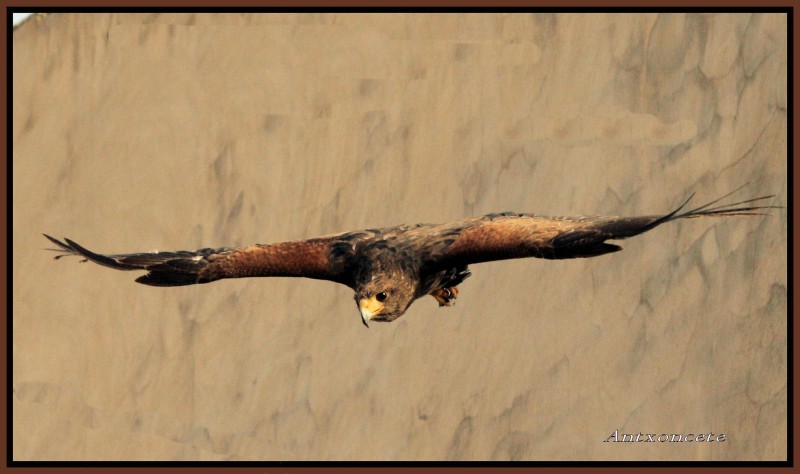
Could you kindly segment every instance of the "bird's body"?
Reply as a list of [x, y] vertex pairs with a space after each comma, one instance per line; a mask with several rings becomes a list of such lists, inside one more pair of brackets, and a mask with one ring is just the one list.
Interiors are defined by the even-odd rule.
[[471, 275], [467, 265], [496, 260], [530, 257], [561, 259], [592, 257], [618, 251], [622, 248], [605, 241], [635, 236], [671, 220], [701, 216], [752, 215], [776, 206], [752, 206], [753, 203], [773, 196], [764, 196], [722, 206], [712, 207], [719, 199], [696, 209], [679, 213], [685, 204], [669, 214], [632, 217], [592, 216], [568, 217], [550, 217], [509, 212], [466, 219], [451, 223], [407, 225], [342, 233], [298, 241], [233, 248], [201, 249], [196, 251], [160, 252], [108, 255], [96, 254], [67, 239], [63, 242], [46, 235], [63, 254], [56, 256], [79, 255], [90, 261], [120, 270], [147, 270], [147, 274], [137, 278], [136, 282], [156, 286], [177, 286], [211, 282], [219, 279], [267, 276], [303, 277], [334, 281], [352, 288], [365, 325], [370, 321], [391, 321], [402, 315], [415, 300], [429, 294], [443, 306], [450, 306], [458, 293], [457, 286]]

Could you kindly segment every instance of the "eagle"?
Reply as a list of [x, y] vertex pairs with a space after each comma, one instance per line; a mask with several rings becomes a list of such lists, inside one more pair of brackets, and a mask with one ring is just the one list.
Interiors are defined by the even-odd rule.
[[775, 195], [762, 196], [723, 205], [717, 204], [738, 190], [691, 210], [683, 211], [694, 193], [673, 211], [666, 214], [630, 217], [600, 216], [555, 217], [513, 212], [494, 213], [443, 224], [419, 224], [353, 231], [296, 241], [238, 247], [204, 248], [194, 251], [156, 252], [121, 254], [97, 254], [66, 238], [62, 241], [42, 234], [59, 248], [47, 249], [59, 252], [55, 259], [72, 255], [118, 270], [143, 270], [148, 272], [135, 280], [146, 285], [167, 287], [207, 283], [226, 278], [262, 277], [303, 277], [337, 282], [351, 288], [364, 325], [368, 327], [371, 321], [390, 322], [402, 316], [415, 300], [430, 294], [442, 306], [452, 306], [459, 293], [458, 286], [471, 275], [469, 265], [492, 261], [517, 258], [567, 259], [595, 257], [619, 251], [621, 247], [606, 241], [633, 237], [675, 220], [708, 216], [769, 215], [764, 211], [780, 207], [760, 204]]

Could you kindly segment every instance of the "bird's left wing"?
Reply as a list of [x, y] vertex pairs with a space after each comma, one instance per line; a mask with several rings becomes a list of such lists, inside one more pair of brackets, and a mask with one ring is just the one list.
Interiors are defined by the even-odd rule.
[[689, 211], [680, 212], [691, 198], [687, 199], [681, 206], [668, 214], [630, 217], [602, 216], [558, 217], [545, 217], [526, 214], [506, 213], [489, 215], [437, 230], [436, 235], [427, 240], [423, 254], [424, 264], [430, 269], [442, 269], [483, 262], [515, 258], [534, 257], [549, 259], [560, 259], [592, 257], [622, 250], [618, 245], [610, 244], [606, 240], [623, 239], [644, 233], [664, 223], [677, 219], [710, 216], [763, 215], [766, 210], [779, 207], [752, 204], [774, 196], [764, 196], [724, 205], [712, 207], [718, 202], [729, 195]]
[[144, 270], [148, 273], [136, 279], [139, 283], [156, 286], [178, 286], [205, 283], [226, 278], [283, 276], [288, 277], [303, 277], [333, 281], [347, 285], [351, 284], [345, 263], [336, 250], [336, 237], [325, 237], [293, 242], [232, 248], [207, 248], [194, 251], [159, 252], [105, 255], [92, 252], [69, 239], [59, 240], [44, 234], [59, 249], [51, 249], [61, 252], [56, 258], [72, 255], [82, 256], [86, 260], [118, 270]]

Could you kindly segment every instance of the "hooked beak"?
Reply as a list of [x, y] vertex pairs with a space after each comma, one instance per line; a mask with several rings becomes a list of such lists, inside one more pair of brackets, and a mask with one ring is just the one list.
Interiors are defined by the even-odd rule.
[[363, 324], [368, 327], [368, 322], [377, 314], [383, 309], [383, 304], [379, 302], [374, 298], [366, 299], [366, 298], [359, 300], [358, 304]]

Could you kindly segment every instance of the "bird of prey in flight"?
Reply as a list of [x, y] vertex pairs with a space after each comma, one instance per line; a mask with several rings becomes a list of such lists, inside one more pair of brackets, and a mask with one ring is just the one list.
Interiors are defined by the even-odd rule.
[[498, 213], [442, 224], [417, 224], [349, 232], [297, 241], [226, 248], [206, 248], [195, 251], [158, 252], [104, 255], [92, 252], [69, 239], [61, 241], [44, 234], [61, 252], [55, 259], [69, 255], [78, 255], [89, 261], [119, 270], [143, 270], [148, 272], [135, 280], [139, 283], [156, 286], [176, 286], [206, 283], [226, 278], [259, 277], [302, 277], [333, 281], [352, 288], [364, 324], [374, 321], [390, 322], [403, 315], [415, 299], [431, 294], [442, 306], [450, 306], [458, 295], [457, 286], [471, 275], [467, 265], [498, 260], [531, 257], [547, 259], [564, 259], [594, 257], [621, 250], [619, 246], [605, 242], [633, 237], [673, 220], [706, 216], [764, 215], [765, 210], [779, 207], [755, 204], [775, 196], [763, 196], [723, 205], [716, 205], [734, 192], [702, 206], [681, 212], [691, 198], [668, 214], [630, 217], [602, 216], [555, 217], [510, 212]]

